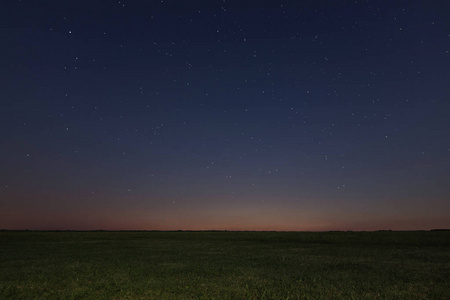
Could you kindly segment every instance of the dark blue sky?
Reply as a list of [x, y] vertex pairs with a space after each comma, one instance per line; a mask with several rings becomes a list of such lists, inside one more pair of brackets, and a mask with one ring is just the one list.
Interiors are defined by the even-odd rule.
[[449, 3], [442, 1], [274, 1], [6, 1], [0, 3], [0, 73], [0, 229], [214, 229], [245, 230], [331, 230], [430, 229], [450, 226], [450, 41]]

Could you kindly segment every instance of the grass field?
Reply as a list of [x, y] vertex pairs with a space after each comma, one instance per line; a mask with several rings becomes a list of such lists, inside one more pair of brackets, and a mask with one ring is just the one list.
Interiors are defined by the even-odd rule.
[[24, 231], [20, 232], [0, 231], [0, 299], [345, 299], [450, 299], [450, 231], [414, 232], [182, 232], [40, 232]]

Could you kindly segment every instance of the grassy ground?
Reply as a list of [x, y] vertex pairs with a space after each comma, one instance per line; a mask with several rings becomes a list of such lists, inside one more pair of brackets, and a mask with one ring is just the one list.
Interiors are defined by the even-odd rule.
[[273, 299], [450, 299], [450, 231], [418, 232], [329, 232], [319, 233], [297, 232], [17, 232], [0, 231], [0, 299]]

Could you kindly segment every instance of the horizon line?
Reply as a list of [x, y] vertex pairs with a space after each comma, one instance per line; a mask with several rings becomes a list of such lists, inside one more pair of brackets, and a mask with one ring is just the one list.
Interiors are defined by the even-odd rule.
[[150, 230], [135, 229], [137, 230], [129, 229], [119, 229], [115, 230], [103, 229], [91, 229], [87, 230], [67, 229], [0, 229], [0, 231], [5, 232], [5, 231], [12, 232], [20, 232], [24, 231], [29, 232], [281, 232], [296, 232], [300, 233], [313, 232], [319, 233], [334, 232], [402, 232], [425, 231], [450, 231], [450, 228], [437, 228], [433, 229], [420, 229], [398, 230], [387, 229], [371, 230], [305, 230], [225, 230], [210, 229], [200, 230], [184, 230], [180, 229], [176, 230]]

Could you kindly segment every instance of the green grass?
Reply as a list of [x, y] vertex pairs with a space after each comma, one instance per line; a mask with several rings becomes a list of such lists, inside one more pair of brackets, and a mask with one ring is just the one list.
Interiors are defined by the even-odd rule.
[[188, 232], [22, 232], [0, 231], [0, 299], [450, 299], [450, 231], [416, 232]]

